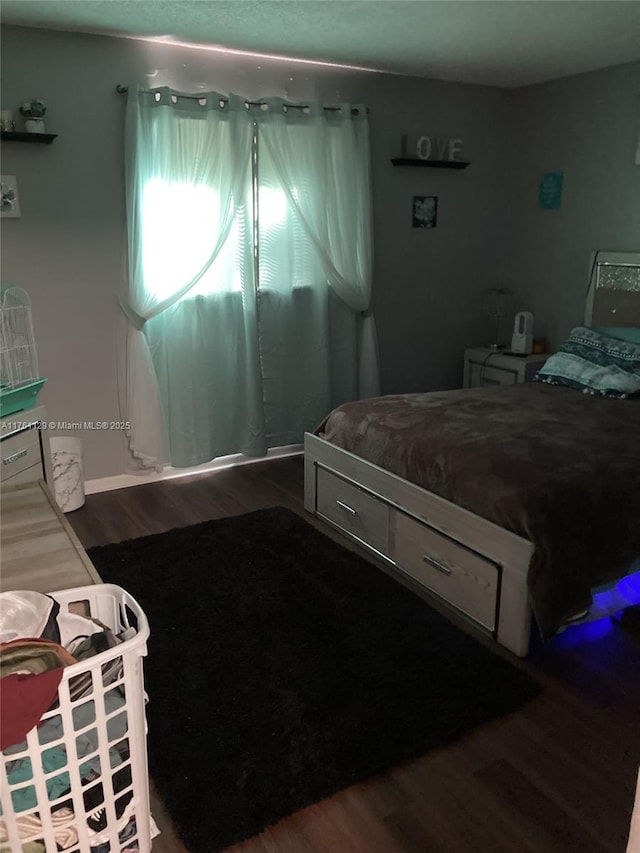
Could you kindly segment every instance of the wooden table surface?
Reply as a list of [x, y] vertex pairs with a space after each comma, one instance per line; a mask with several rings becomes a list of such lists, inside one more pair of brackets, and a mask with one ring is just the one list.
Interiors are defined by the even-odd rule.
[[87, 556], [78, 538], [43, 481], [14, 486], [3, 486], [0, 492], [0, 588], [4, 591], [21, 589], [47, 592], [78, 587], [101, 582], [100, 577]]

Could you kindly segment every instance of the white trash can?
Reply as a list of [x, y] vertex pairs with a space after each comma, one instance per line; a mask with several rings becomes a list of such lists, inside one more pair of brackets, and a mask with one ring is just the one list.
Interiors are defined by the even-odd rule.
[[49, 438], [52, 464], [53, 488], [56, 501], [61, 510], [66, 513], [74, 510], [84, 505], [85, 500], [82, 464], [82, 445], [80, 439], [68, 436], [60, 436]]

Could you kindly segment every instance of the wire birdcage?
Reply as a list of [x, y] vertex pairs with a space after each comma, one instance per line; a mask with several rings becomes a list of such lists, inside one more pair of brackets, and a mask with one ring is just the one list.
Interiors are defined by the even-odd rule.
[[27, 293], [20, 287], [10, 285], [0, 288], [0, 384], [3, 391], [35, 380], [39, 377], [36, 346], [33, 330], [30, 299]]
[[0, 289], [0, 414], [4, 415], [25, 408], [35, 405], [37, 393], [45, 380], [39, 378], [37, 353], [33, 329], [30, 299], [26, 291], [16, 285], [2, 285]]

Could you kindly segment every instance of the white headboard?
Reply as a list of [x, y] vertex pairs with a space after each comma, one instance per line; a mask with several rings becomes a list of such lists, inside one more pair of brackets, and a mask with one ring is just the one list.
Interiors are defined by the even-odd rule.
[[613, 327], [640, 326], [640, 252], [600, 252], [595, 253], [585, 307], [585, 325], [593, 328], [604, 327]]

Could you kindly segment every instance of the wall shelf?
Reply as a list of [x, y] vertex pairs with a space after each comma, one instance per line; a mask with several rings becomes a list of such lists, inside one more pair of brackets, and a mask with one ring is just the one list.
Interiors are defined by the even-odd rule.
[[18, 131], [0, 131], [0, 139], [3, 141], [14, 141], [47, 144], [51, 144], [58, 134], [40, 133], [30, 133]]
[[393, 158], [391, 162], [395, 166], [411, 166], [436, 168], [463, 169], [470, 165], [470, 162], [454, 161], [434, 160], [414, 158]]

